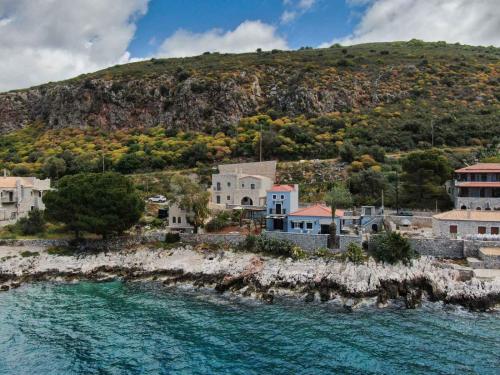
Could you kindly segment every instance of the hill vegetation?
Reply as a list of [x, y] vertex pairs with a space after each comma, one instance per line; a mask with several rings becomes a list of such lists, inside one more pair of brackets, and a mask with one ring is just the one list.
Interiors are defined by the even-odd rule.
[[[68, 174], [114, 170], [127, 174], [195, 167], [203, 176], [210, 173], [212, 164], [232, 161], [258, 160], [261, 138], [263, 158], [284, 161], [340, 158], [344, 164], [339, 177], [328, 163], [329, 172], [315, 176], [315, 183], [304, 184], [304, 196], [311, 200], [332, 188], [332, 177], [350, 178], [350, 189], [356, 203], [369, 203], [378, 199], [380, 191], [394, 185], [396, 172], [403, 172], [401, 165], [384, 154], [439, 148], [470, 147], [474, 152], [459, 158], [497, 157], [496, 145], [500, 134], [500, 49], [424, 42], [413, 40], [408, 42], [376, 43], [344, 47], [336, 44], [330, 48], [261, 52], [242, 54], [212, 54], [180, 59], [157, 59], [118, 66], [60, 82], [50, 83], [29, 89], [0, 94], [0, 168], [6, 168], [18, 175], [36, 174], [57, 179]], [[290, 170], [283, 182], [301, 182], [301, 175]], [[444, 152], [453, 168], [456, 161], [450, 152]]]

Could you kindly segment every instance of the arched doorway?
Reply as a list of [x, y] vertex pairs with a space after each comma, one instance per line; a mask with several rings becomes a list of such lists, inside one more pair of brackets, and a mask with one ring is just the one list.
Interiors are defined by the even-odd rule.
[[241, 201], [241, 205], [244, 206], [252, 206], [253, 204], [253, 203], [252, 199], [248, 197], [244, 197]]
[[468, 208], [464, 205], [462, 205], [461, 208], [461, 210], [465, 210]]

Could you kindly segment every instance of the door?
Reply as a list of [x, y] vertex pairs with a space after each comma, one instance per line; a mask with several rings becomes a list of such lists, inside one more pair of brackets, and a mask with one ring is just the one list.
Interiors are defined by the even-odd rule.
[[273, 223], [274, 230], [283, 230], [283, 219], [275, 219], [274, 218]]
[[282, 206], [281, 204], [277, 204], [275, 205], [276, 209], [276, 214], [281, 214], [282, 212]]

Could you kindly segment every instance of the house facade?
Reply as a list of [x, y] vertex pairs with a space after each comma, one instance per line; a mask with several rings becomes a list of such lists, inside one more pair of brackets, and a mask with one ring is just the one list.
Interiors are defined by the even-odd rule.
[[267, 192], [266, 207], [266, 229], [270, 231], [280, 230], [283, 231], [288, 231], [287, 215], [298, 210], [298, 185], [275, 185]]
[[265, 208], [267, 191], [272, 188], [275, 179], [276, 169], [276, 161], [270, 161], [268, 162], [247, 163], [219, 165], [219, 174], [212, 174], [212, 185], [210, 189], [212, 203], [224, 208], [232, 208], [240, 206], [251, 208]]
[[[331, 208], [321, 204], [317, 204], [312, 206], [303, 208], [291, 213], [287, 219], [287, 224], [288, 232], [296, 233], [319, 234], [328, 234], [330, 233], [329, 229], [332, 222], [332, 213]], [[336, 233], [340, 235], [341, 225], [341, 218], [344, 214], [344, 210], [337, 209], [335, 218], [336, 226]]]
[[172, 232], [193, 233], [194, 228], [188, 221], [188, 215], [186, 211], [180, 208], [178, 204], [171, 201], [168, 205], [168, 216], [167, 214], [168, 222], [168, 227]]
[[42, 199], [46, 191], [50, 190], [50, 179], [41, 180], [35, 177], [14, 177], [5, 175], [0, 178], [0, 227], [3, 226], [13, 224], [20, 218], [28, 216], [29, 212], [36, 209], [41, 210], [45, 209]]
[[500, 239], [500, 211], [459, 210], [450, 211], [434, 215], [432, 221], [433, 234], [437, 237], [464, 239], [471, 238], [496, 238]]
[[500, 210], [500, 163], [481, 163], [455, 170], [455, 178], [449, 186], [449, 190], [454, 200], [455, 208], [463, 210]]

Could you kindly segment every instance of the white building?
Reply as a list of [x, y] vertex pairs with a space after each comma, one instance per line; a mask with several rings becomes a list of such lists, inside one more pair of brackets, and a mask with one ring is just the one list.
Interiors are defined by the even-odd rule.
[[237, 206], [252, 207], [265, 207], [266, 203], [266, 194], [267, 190], [271, 189], [274, 183], [276, 172], [276, 161], [234, 164], [219, 165], [219, 174], [212, 174], [212, 185], [210, 189], [212, 203], [227, 208], [232, 208]]
[[10, 177], [4, 176], [0, 178], [0, 227], [15, 223], [19, 218], [27, 216], [29, 212], [36, 209], [41, 210], [45, 209], [42, 199], [44, 193], [50, 189], [50, 179], [41, 180], [35, 177]]
[[450, 211], [434, 215], [432, 219], [433, 234], [437, 237], [455, 238], [464, 239], [478, 238], [489, 239], [500, 239], [500, 211], [457, 210]]
[[187, 213], [185, 210], [181, 209], [177, 203], [168, 203], [168, 227], [171, 231], [175, 232], [192, 233], [195, 228], [188, 222]]

